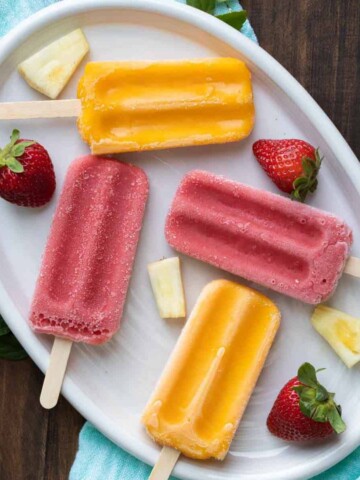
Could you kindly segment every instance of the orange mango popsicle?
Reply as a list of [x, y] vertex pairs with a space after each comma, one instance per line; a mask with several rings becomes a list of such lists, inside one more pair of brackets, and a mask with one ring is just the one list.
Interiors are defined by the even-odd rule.
[[240, 140], [250, 134], [254, 121], [254, 108], [250, 73], [244, 62], [234, 58], [211, 58], [207, 59], [156, 62], [142, 61], [107, 62], [91, 62], [86, 65], [85, 72], [79, 83], [78, 96], [82, 105], [82, 111], [77, 124], [81, 135], [90, 146], [93, 154], [103, 154], [229, 142]]
[[192, 458], [205, 459], [212, 457], [221, 460], [225, 457], [265, 361], [280, 323], [280, 311], [268, 298], [254, 290], [226, 280], [216, 280], [207, 285], [203, 290], [187, 322], [164, 371], [145, 409], [142, 419], [149, 435], [160, 445], [171, 447]]

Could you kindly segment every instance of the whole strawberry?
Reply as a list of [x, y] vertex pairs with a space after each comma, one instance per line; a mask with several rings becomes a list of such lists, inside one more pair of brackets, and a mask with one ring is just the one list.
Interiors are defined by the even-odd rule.
[[38, 207], [47, 203], [51, 198], [54, 192], [56, 185], [54, 169], [48, 153], [41, 145], [36, 142], [23, 139], [20, 139], [20, 132], [14, 129], [10, 139], [10, 143], [0, 150], [0, 197], [10, 202], [21, 206], [32, 207]]
[[334, 401], [334, 393], [330, 393], [318, 382], [315, 369], [310, 363], [305, 363], [298, 369], [298, 375], [289, 381], [280, 392], [271, 410], [267, 420], [267, 426], [270, 432], [274, 435], [288, 441], [302, 441], [326, 438], [334, 433], [342, 433], [346, 427], [341, 417], [341, 408]]
[[259, 140], [253, 144], [253, 152], [258, 161], [267, 174], [278, 187], [282, 191], [291, 194], [292, 198], [299, 201], [304, 202], [308, 193], [316, 190], [318, 182], [317, 177], [321, 164], [323, 158], [320, 158], [318, 150], [305, 141], [296, 139], [288, 139], [284, 140]]

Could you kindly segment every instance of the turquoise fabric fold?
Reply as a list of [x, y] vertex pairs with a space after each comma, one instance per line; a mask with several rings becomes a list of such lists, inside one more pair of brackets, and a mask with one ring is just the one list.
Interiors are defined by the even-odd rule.
[[[86, 422], [80, 434], [79, 441], [79, 449], [69, 475], [69, 480], [147, 480], [151, 471], [150, 467], [118, 447], [103, 435], [91, 424]], [[0, 0], [0, 36], [5, 34], [22, 20], [39, 10], [57, 1], [55, 0]], [[329, 470], [313, 478], [313, 480], [360, 480], [360, 447], [341, 462]], [[221, 14], [230, 11], [238, 11], [242, 9], [237, 0], [217, 1], [216, 13]], [[257, 43], [256, 36], [249, 22], [247, 20], [240, 31], [245, 35]], [[176, 0], [185, 4], [186, 0]], [[177, 480], [173, 476], [171, 480]]]
[[[79, 449], [68, 480], [147, 480], [151, 471], [150, 467], [124, 451], [118, 447], [104, 436], [88, 422], [84, 426], [80, 434], [79, 441]], [[312, 480], [360, 480], [360, 447], [335, 466], [319, 475], [312, 478]], [[177, 480], [177, 479], [171, 476], [171, 480]]]

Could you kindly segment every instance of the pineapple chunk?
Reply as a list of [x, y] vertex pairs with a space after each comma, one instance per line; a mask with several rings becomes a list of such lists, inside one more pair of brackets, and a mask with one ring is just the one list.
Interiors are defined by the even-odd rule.
[[81, 61], [89, 50], [89, 46], [85, 37], [81, 29], [77, 29], [48, 45], [18, 65], [18, 70], [30, 86], [36, 90], [52, 99], [56, 99], [66, 85]]
[[360, 318], [353, 317], [343, 312], [321, 305], [315, 309], [311, 320], [314, 327], [327, 341], [346, 365], [350, 368], [360, 361]]
[[186, 311], [184, 293], [180, 268], [180, 261], [178, 257], [174, 257], [148, 264], [148, 270], [153, 291], [157, 304], [160, 316], [163, 318], [180, 318], [186, 316]]

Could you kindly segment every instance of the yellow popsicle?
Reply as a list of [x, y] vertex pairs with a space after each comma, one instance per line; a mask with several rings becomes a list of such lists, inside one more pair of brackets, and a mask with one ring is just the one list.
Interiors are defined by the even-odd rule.
[[82, 104], [82, 112], [78, 121], [79, 132], [90, 146], [93, 154], [115, 153], [237, 141], [249, 135], [254, 124], [254, 108], [250, 73], [244, 62], [234, 58], [211, 58], [207, 59], [156, 62], [140, 61], [112, 62], [91, 62], [86, 65], [85, 72], [79, 83], [78, 96]]
[[225, 457], [260, 373], [280, 323], [280, 313], [276, 305], [263, 295], [247, 287], [225, 280], [216, 280], [207, 285], [203, 290], [188, 320], [156, 388], [145, 409], [142, 420], [150, 436], [159, 444], [177, 449], [187, 456], [198, 459], [216, 458], [221, 460]]

